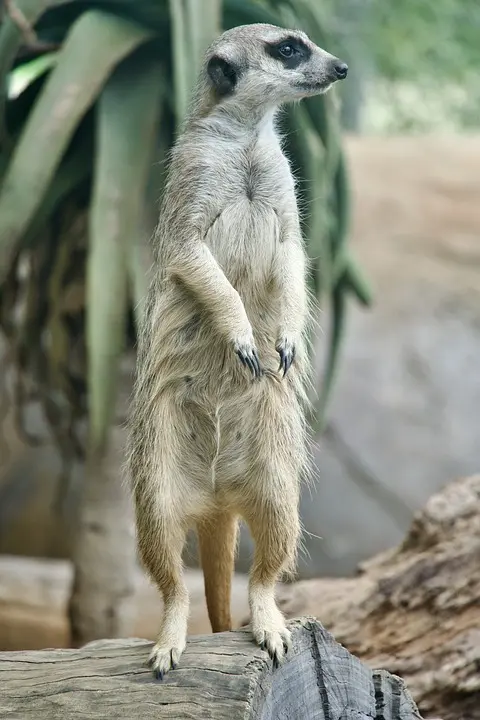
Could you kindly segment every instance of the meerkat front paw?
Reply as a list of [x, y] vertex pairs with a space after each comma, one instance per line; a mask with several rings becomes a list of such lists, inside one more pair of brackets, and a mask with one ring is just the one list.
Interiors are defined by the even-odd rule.
[[253, 336], [245, 336], [247, 337], [238, 338], [234, 343], [234, 350], [237, 355], [244, 366], [249, 368], [253, 375], [254, 379], [262, 376], [264, 372], [259, 360], [257, 350], [254, 343]]
[[275, 348], [280, 357], [279, 371], [283, 370], [283, 378], [285, 376], [295, 359], [296, 351], [295, 344], [292, 338], [283, 337], [277, 341]]
[[158, 641], [154, 646], [147, 662], [148, 665], [152, 670], [156, 679], [163, 680], [164, 675], [171, 669], [176, 669], [177, 665], [185, 647], [185, 642], [178, 647], [172, 647], [165, 645]]

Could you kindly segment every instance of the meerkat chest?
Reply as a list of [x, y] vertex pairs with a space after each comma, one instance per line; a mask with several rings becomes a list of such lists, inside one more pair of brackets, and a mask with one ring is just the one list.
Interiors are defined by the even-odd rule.
[[277, 143], [259, 142], [237, 154], [233, 152], [229, 171], [218, 182], [218, 212], [210, 228], [206, 239], [216, 258], [231, 281], [235, 282], [247, 277], [256, 282], [267, 277], [280, 241], [283, 210], [295, 203], [294, 185], [289, 166]]

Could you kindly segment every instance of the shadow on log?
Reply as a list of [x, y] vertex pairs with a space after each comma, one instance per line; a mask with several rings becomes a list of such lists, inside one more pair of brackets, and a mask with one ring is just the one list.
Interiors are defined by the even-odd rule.
[[287, 662], [275, 670], [266, 652], [255, 646], [247, 630], [190, 638], [179, 667], [159, 683], [145, 666], [151, 644], [139, 639], [95, 641], [78, 650], [55, 650], [9, 653], [0, 653], [0, 717], [4, 720], [94, 720], [132, 720], [206, 718], [213, 720], [417, 720], [422, 718], [402, 680], [383, 671], [373, 671], [349, 653], [314, 619], [305, 618], [289, 623], [293, 633], [293, 646]]

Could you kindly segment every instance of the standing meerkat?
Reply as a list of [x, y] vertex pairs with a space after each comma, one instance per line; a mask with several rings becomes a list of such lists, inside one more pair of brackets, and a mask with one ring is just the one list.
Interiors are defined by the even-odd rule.
[[298, 510], [300, 481], [309, 468], [308, 434], [305, 414], [310, 370], [306, 345], [310, 305], [306, 285], [306, 257], [303, 246], [293, 178], [273, 122], [280, 105], [325, 92], [334, 82], [347, 76], [347, 65], [312, 43], [304, 33], [264, 24], [251, 24], [226, 31], [208, 48], [185, 126], [174, 147], [154, 245], [155, 272], [148, 295], [139, 345], [137, 370], [130, 420], [128, 466], [133, 488], [140, 558], [164, 597], [164, 616], [149, 662], [158, 678], [176, 666], [186, 644], [189, 601], [182, 568], [182, 553], [188, 529], [197, 529], [208, 611], [213, 633], [231, 629], [230, 595], [239, 517], [247, 521], [256, 547], [249, 583], [249, 602], [253, 637], [279, 663], [289, 646], [290, 634], [273, 595], [280, 573], [294, 569], [300, 526]]

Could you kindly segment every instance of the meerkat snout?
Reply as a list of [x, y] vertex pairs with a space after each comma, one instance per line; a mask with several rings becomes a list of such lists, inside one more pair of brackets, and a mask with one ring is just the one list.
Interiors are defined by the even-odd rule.
[[347, 77], [348, 71], [348, 65], [345, 63], [341, 61], [337, 61], [334, 65], [334, 70], [337, 79], [344, 79]]

